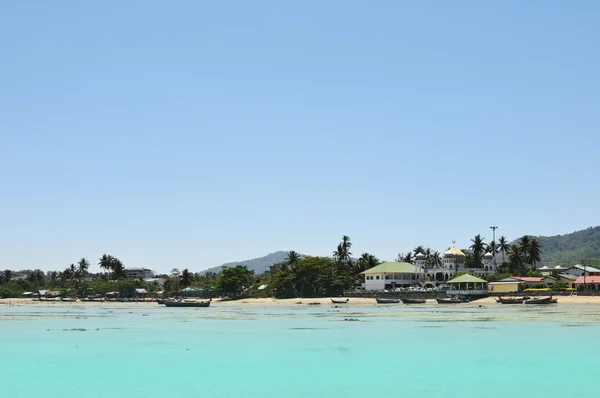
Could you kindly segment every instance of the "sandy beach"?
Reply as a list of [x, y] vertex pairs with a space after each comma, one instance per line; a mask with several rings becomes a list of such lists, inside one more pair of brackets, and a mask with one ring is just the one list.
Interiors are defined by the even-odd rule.
[[[347, 304], [333, 304], [330, 297], [325, 298], [299, 298], [285, 299], [263, 298], [253, 298], [237, 300], [227, 300], [213, 299], [210, 307], [238, 307], [279, 308], [305, 306], [311, 304], [317, 306], [344, 306], [350, 307], [354, 306], [361, 307], [378, 305], [374, 298], [358, 298], [352, 297]], [[39, 306], [43, 307], [54, 306], [63, 306], [67, 307], [76, 305], [90, 307], [116, 306], [131, 307], [157, 305], [156, 302], [117, 302], [113, 301], [99, 302], [87, 302], [83, 301], [73, 302], [51, 301], [44, 301], [22, 298], [13, 298], [11, 299], [0, 299], [0, 306], [4, 305], [19, 306]], [[596, 305], [600, 306], [600, 296], [555, 296], [558, 300], [557, 306], [588, 305]], [[451, 306], [468, 307], [477, 307], [480, 305], [497, 305], [494, 296], [466, 303], [456, 304]], [[434, 299], [431, 299], [421, 306], [439, 306]]]

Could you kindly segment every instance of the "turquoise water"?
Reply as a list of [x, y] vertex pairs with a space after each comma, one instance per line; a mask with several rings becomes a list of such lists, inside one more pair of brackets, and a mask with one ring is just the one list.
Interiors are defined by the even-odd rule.
[[[477, 311], [478, 321], [465, 321], [472, 309], [436, 309], [433, 315], [408, 307], [343, 309], [321, 308], [267, 309], [232, 308], [176, 309], [154, 306], [132, 308], [116, 307], [73, 308], [13, 307], [0, 307], [0, 397], [27, 397], [45, 395], [75, 397], [266, 397], [374, 397], [378, 396], [429, 397], [583, 396], [596, 397], [597, 358], [600, 353], [600, 327], [595, 318], [592, 322], [533, 321], [519, 322], [527, 313], [519, 309]], [[499, 316], [512, 321], [493, 321]]]

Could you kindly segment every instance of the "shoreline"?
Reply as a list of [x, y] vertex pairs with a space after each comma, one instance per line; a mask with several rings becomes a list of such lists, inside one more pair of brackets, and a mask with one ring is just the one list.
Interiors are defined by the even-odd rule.
[[[327, 297], [323, 298], [294, 298], [286, 299], [264, 298], [253, 298], [234, 300], [227, 300], [213, 299], [210, 307], [247, 307], [272, 308], [307, 306], [311, 303], [320, 303], [313, 306], [318, 307], [329, 306], [333, 307], [374, 306], [384, 306], [388, 307], [401, 306], [410, 307], [414, 305], [398, 304], [377, 304], [374, 298], [362, 298], [350, 297], [347, 304], [338, 304], [332, 303], [331, 299], [341, 299], [338, 297]], [[28, 306], [51, 307], [57, 306], [64, 307], [76, 306], [91, 307], [117, 306], [124, 307], [158, 305], [155, 301], [141, 302], [120, 302], [116, 301], [94, 302], [79, 301], [75, 302], [51, 301], [42, 301], [25, 298], [9, 298], [0, 300], [0, 306]], [[558, 303], [551, 306], [580, 305], [600, 305], [600, 296], [554, 296], [558, 299]], [[483, 305], [503, 305], [496, 303], [494, 296], [485, 298], [465, 303], [445, 305], [437, 303], [435, 299], [428, 299], [425, 304], [418, 305], [422, 307], [465, 307]]]

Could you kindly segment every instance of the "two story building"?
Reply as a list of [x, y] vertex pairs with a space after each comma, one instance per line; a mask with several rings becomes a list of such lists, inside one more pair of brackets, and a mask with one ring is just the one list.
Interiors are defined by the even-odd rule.
[[154, 274], [153, 273], [150, 269], [134, 267], [130, 268], [125, 268], [124, 273], [125, 271], [125, 277], [131, 279], [142, 279], [153, 278]]
[[369, 269], [361, 273], [365, 279], [363, 286], [366, 291], [378, 291], [386, 289], [392, 289], [398, 287], [408, 287], [419, 282], [422, 279], [423, 271], [422, 267], [418, 265], [404, 262], [386, 262]]

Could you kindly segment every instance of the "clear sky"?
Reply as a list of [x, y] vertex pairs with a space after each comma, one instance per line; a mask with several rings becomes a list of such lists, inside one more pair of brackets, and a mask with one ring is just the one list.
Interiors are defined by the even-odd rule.
[[62, 269], [86, 255], [94, 265], [104, 252], [118, 256], [128, 266], [145, 266], [161, 272], [176, 267], [197, 270], [290, 248], [305, 254], [330, 255], [344, 233], [352, 238], [354, 255], [370, 251], [386, 261], [421, 244], [443, 251], [456, 239], [458, 247], [467, 247], [478, 232], [491, 241], [491, 224], [511, 240], [524, 234], [556, 235], [600, 224], [600, 3], [595, 1], [190, 1], [0, 1], [0, 268]]

